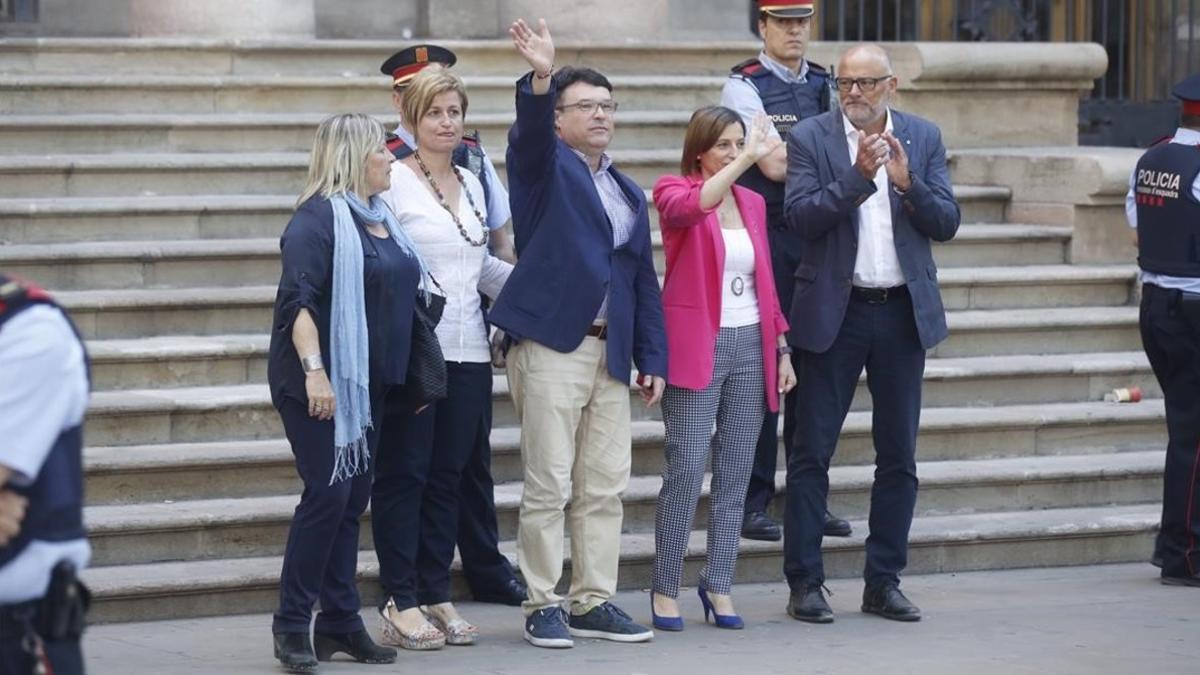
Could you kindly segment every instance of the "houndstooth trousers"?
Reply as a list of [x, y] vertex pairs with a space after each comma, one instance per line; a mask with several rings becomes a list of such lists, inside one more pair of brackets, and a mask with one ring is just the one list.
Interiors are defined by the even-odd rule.
[[661, 400], [666, 433], [663, 481], [656, 508], [655, 536], [656, 554], [653, 569], [653, 592], [669, 597], [677, 597], [681, 581], [683, 560], [711, 448], [712, 473], [707, 542], [707, 561], [699, 576], [709, 592], [729, 595], [737, 556], [746, 491], [754, 459], [756, 442], [765, 412], [764, 379], [760, 325], [720, 328], [717, 339], [712, 382], [702, 391], [668, 385]]

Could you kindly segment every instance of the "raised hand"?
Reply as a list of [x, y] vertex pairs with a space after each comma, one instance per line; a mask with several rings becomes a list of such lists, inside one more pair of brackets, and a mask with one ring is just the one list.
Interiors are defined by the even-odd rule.
[[555, 48], [545, 19], [539, 19], [536, 32], [522, 19], [517, 19], [511, 26], [509, 30], [514, 46], [531, 67], [536, 75], [547, 76], [554, 66]]
[[755, 162], [770, 154], [782, 145], [782, 139], [777, 136], [771, 136], [769, 132], [771, 123], [768, 117], [763, 113], [759, 113], [754, 119], [746, 139], [743, 151]]
[[859, 131], [859, 142], [854, 167], [869, 181], [874, 181], [877, 171], [888, 160], [889, 144], [883, 138], [881, 134], [866, 135], [863, 131]]
[[911, 177], [906, 152], [902, 142], [890, 132], [884, 132], [883, 139], [888, 145], [890, 155], [885, 164], [886, 169], [890, 182], [901, 191], [907, 191], [911, 186]]

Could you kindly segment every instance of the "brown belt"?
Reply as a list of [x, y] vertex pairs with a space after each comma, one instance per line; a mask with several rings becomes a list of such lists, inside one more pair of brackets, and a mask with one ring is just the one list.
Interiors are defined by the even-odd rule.
[[588, 336], [597, 338], [603, 340], [607, 338], [608, 328], [607, 324], [593, 324], [588, 330], [586, 334]]

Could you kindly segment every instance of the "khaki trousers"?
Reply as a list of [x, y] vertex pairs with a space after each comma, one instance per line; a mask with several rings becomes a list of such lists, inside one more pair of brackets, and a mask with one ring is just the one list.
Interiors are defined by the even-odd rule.
[[630, 402], [629, 385], [609, 376], [606, 365], [606, 342], [590, 336], [572, 353], [563, 354], [530, 340], [522, 340], [509, 351], [507, 368], [510, 390], [521, 425], [521, 452], [525, 480], [519, 516], [518, 549], [519, 564], [530, 593], [522, 609], [528, 614], [541, 608], [562, 604], [563, 597], [554, 592], [563, 572], [565, 508], [570, 501], [572, 575], [568, 595], [571, 612], [579, 615], [608, 600], [616, 591], [623, 510], [621, 495], [628, 483], [631, 466]]

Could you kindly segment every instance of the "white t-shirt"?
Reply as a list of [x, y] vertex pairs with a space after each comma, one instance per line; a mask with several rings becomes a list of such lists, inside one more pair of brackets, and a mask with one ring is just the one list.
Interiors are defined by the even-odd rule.
[[759, 323], [760, 319], [755, 280], [755, 254], [749, 234], [744, 228], [731, 229], [721, 228], [725, 250], [720, 327], [741, 327]]
[[[491, 255], [486, 245], [473, 246], [464, 239], [452, 217], [422, 182], [421, 178], [402, 161], [392, 163], [391, 188], [380, 195], [393, 210], [401, 227], [409, 234], [433, 275], [446, 295], [446, 306], [436, 332], [446, 360], [453, 362], [489, 362], [490, 355], [479, 295], [481, 291], [494, 300], [511, 272], [512, 265]], [[482, 238], [485, 226], [476, 216], [465, 190], [461, 190], [456, 212], [468, 235], [476, 242]], [[466, 186], [485, 221], [486, 215], [482, 187], [473, 174], [460, 168]]]

